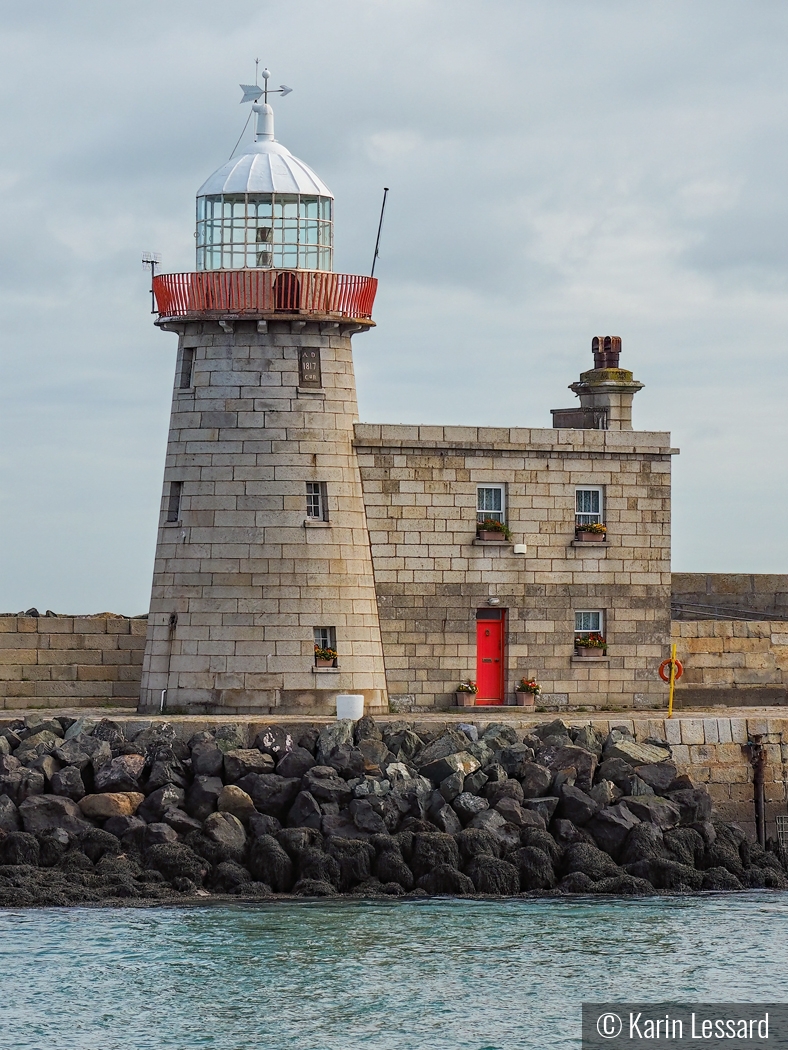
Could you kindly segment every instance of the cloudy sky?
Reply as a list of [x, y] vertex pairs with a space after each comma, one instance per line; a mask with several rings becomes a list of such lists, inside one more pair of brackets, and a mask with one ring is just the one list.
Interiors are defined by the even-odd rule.
[[142, 251], [161, 251], [166, 270], [193, 269], [193, 193], [229, 155], [246, 120], [237, 84], [253, 80], [256, 56], [295, 91], [276, 106], [277, 137], [322, 175], [337, 197], [337, 270], [368, 273], [383, 185], [391, 187], [378, 275], [377, 329], [354, 343], [362, 421], [550, 426], [549, 409], [573, 404], [567, 386], [588, 365], [593, 334], [621, 334], [626, 364], [646, 386], [635, 401], [635, 427], [671, 431], [681, 453], [674, 464], [674, 571], [788, 572], [788, 414], [784, 408], [788, 325], [788, 62], [788, 5], [779, 0], [377, 0], [136, 0], [132, 5], [93, 0], [0, 1], [0, 221], [2, 378], [0, 400], [0, 612], [35, 606], [63, 612], [143, 612], [148, 602], [177, 339], [152, 327]]

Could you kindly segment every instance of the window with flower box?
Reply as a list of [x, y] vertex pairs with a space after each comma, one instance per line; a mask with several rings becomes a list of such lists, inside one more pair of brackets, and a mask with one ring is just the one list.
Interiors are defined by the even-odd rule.
[[493, 520], [501, 523], [505, 523], [505, 485], [477, 485], [477, 521]]
[[604, 511], [603, 488], [598, 486], [583, 486], [575, 489], [575, 525], [580, 526], [604, 523]]

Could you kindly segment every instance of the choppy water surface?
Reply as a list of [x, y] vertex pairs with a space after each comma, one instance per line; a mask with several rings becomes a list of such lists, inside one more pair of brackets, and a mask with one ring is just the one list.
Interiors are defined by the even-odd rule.
[[634, 900], [580, 899], [571, 902], [551, 900], [274, 903], [182, 909], [56, 909], [0, 911], [0, 1047], [4, 1050], [198, 1050], [538, 1050], [579, 1047], [580, 1002], [587, 1000], [788, 1002], [788, 951], [784, 935], [788, 898], [780, 894], [750, 894]]

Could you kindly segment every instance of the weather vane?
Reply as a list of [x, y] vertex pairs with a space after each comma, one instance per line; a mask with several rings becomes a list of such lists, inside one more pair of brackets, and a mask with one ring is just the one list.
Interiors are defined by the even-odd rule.
[[269, 94], [280, 94], [284, 96], [294, 90], [284, 85], [280, 85], [279, 89], [271, 89], [269, 92], [268, 81], [271, 75], [268, 69], [264, 68], [261, 75], [264, 81], [264, 86], [260, 87], [257, 82], [258, 78], [257, 70], [259, 65], [259, 59], [255, 59], [256, 71], [256, 81], [255, 85], [249, 85], [241, 84], [240, 87], [244, 93], [241, 100], [241, 104], [251, 101], [258, 101], [262, 96], [264, 103], [267, 103]]

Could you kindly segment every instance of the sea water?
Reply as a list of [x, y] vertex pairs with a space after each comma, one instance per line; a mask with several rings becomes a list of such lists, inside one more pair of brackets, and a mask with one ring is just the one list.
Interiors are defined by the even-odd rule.
[[177, 908], [0, 910], [0, 1048], [6, 1050], [398, 1050], [578, 1050], [581, 1001], [788, 1002], [787, 895], [770, 892], [751, 893], [632, 899], [595, 898], [552, 899], [281, 902]]

